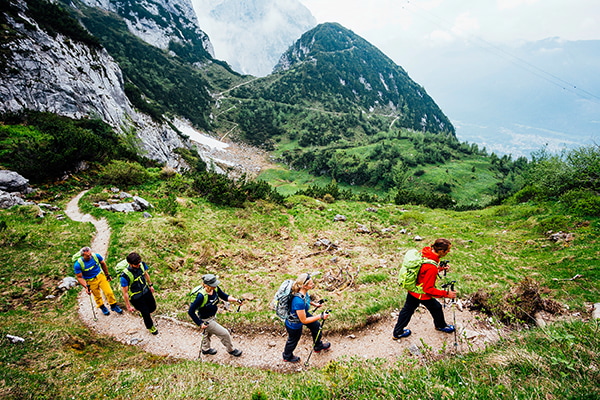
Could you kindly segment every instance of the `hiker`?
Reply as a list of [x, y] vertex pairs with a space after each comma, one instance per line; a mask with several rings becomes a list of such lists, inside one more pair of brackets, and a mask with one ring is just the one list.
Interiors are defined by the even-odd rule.
[[201, 346], [201, 353], [207, 355], [213, 355], [217, 353], [217, 350], [211, 347], [211, 338], [213, 334], [219, 338], [229, 354], [238, 357], [242, 355], [242, 351], [233, 347], [231, 336], [228, 330], [219, 324], [216, 320], [216, 316], [218, 309], [217, 304], [219, 299], [233, 303], [241, 304], [243, 301], [227, 294], [219, 287], [220, 283], [215, 275], [211, 274], [207, 274], [202, 277], [203, 282], [195, 298], [189, 306], [188, 314], [192, 319], [203, 331]]
[[131, 252], [126, 258], [129, 265], [120, 275], [120, 283], [123, 294], [125, 304], [128, 311], [132, 312], [139, 311], [142, 316], [145, 326], [151, 334], [157, 335], [158, 331], [152, 320], [151, 313], [155, 311], [157, 307], [154, 295], [154, 289], [148, 272], [149, 266], [143, 262], [141, 256], [135, 252]]
[[313, 341], [313, 350], [317, 353], [321, 351], [327, 350], [331, 347], [330, 343], [323, 343], [321, 337], [321, 325], [318, 320], [325, 320], [329, 317], [327, 313], [323, 313], [314, 316], [310, 314], [309, 310], [310, 306], [320, 308], [324, 303], [312, 302], [308, 293], [309, 290], [316, 286], [310, 274], [305, 273], [298, 276], [293, 285], [291, 291], [292, 296], [289, 316], [285, 319], [285, 325], [288, 336], [284, 350], [282, 354], [283, 360], [287, 362], [296, 363], [300, 361], [300, 357], [294, 356], [293, 353], [302, 335], [302, 329], [305, 324], [310, 329]]
[[456, 298], [456, 291], [438, 290], [435, 285], [439, 272], [447, 270], [448, 266], [438, 266], [439, 260], [450, 252], [452, 244], [449, 240], [440, 238], [436, 240], [432, 246], [423, 248], [421, 252], [422, 256], [427, 259], [433, 260], [436, 264], [422, 263], [417, 279], [417, 284], [422, 286], [424, 293], [417, 293], [408, 291], [405, 303], [398, 316], [398, 319], [393, 331], [393, 339], [396, 340], [410, 335], [411, 331], [405, 328], [408, 324], [414, 312], [420, 304], [423, 304], [429, 311], [433, 319], [435, 328], [439, 331], [450, 333], [454, 332], [455, 328], [453, 325], [446, 325], [442, 306], [435, 298]]
[[112, 289], [109, 283], [112, 279], [108, 272], [108, 269], [103, 257], [97, 253], [92, 253], [91, 247], [83, 247], [80, 251], [81, 256], [75, 262], [73, 268], [77, 279], [81, 285], [85, 288], [88, 295], [93, 294], [96, 303], [96, 307], [100, 309], [104, 315], [108, 316], [110, 312], [105, 305], [102, 296], [101, 291], [104, 293], [112, 311], [122, 314], [123, 310], [118, 305]]

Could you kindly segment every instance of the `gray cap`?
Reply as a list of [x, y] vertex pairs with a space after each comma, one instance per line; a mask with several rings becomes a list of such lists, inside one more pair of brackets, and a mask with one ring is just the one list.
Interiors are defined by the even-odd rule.
[[219, 284], [219, 282], [216, 276], [212, 274], [207, 274], [202, 277], [203, 279], [203, 283], [211, 287], [217, 287]]

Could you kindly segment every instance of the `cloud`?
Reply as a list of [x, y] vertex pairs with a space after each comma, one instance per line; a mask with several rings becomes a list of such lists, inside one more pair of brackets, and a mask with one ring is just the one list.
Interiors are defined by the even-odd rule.
[[470, 12], [464, 12], [457, 16], [454, 22], [452, 29], [452, 33], [460, 37], [468, 36], [469, 35], [474, 34], [478, 31], [480, 27], [479, 20], [470, 14]]
[[508, 10], [517, 8], [526, 5], [534, 4], [539, 2], [539, 0], [499, 0], [497, 1], [498, 9], [501, 10]]

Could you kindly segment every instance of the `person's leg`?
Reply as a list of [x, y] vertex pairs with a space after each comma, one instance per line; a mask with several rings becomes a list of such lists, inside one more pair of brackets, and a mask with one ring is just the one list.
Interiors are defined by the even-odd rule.
[[131, 305], [137, 310], [141, 313], [144, 323], [144, 324], [147, 329], [151, 329], [154, 325], [153, 321], [151, 317], [151, 310], [156, 308], [153, 297], [150, 300], [147, 295], [143, 295], [136, 299], [130, 299]]
[[306, 325], [307, 327], [311, 332], [314, 347], [319, 348], [317, 347], [322, 347], [322, 334], [321, 325], [319, 321], [316, 321]]
[[228, 330], [219, 324], [216, 320], [212, 320], [208, 326], [206, 330], [212, 335], [214, 335], [218, 337], [228, 352], [233, 352], [234, 348], [232, 344], [231, 336]]
[[95, 302], [97, 307], [101, 307], [104, 303], [100, 289], [100, 281], [98, 277], [95, 278], [90, 280], [85, 281], [90, 286], [90, 290], [94, 297]]
[[447, 326], [444, 316], [443, 309], [442, 305], [434, 298], [423, 301], [422, 302], [429, 311], [434, 321], [434, 325], [436, 329], [440, 329]]
[[286, 324], [286, 329], [288, 336], [284, 350], [283, 354], [283, 358], [288, 360], [294, 357], [293, 353], [301, 337], [302, 332], [302, 328], [298, 329], [290, 329]]
[[420, 301], [411, 295], [407, 293], [406, 299], [405, 303], [398, 316], [398, 319], [393, 331], [393, 337], [400, 337], [403, 333], [405, 328], [409, 323], [415, 310], [416, 310], [420, 303]]
[[212, 327], [216, 322], [213, 316], [212, 318], [204, 319], [204, 321], [209, 323], [208, 324], [207, 326], [204, 330], [204, 332], [201, 344], [201, 349], [203, 352], [207, 352], [211, 347], [211, 337], [213, 334]]
[[114, 306], [116, 303], [116, 298], [111, 287], [109, 282], [104, 274], [99, 274], [97, 277], [98, 281], [98, 285], [106, 297], [107, 301], [108, 301], [109, 305]]

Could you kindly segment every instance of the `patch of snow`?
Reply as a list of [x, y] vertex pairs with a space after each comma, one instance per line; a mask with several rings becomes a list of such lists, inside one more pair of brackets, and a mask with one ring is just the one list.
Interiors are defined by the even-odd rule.
[[218, 140], [200, 132], [188, 124], [187, 124], [182, 121], [177, 121], [176, 126], [184, 135], [189, 136], [190, 140], [211, 148], [219, 150], [224, 150], [229, 147], [229, 144]]

